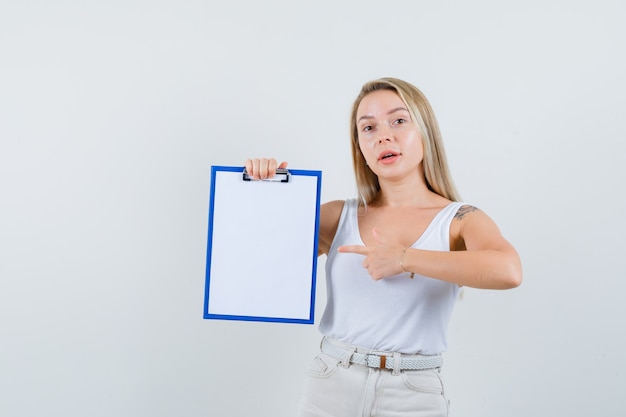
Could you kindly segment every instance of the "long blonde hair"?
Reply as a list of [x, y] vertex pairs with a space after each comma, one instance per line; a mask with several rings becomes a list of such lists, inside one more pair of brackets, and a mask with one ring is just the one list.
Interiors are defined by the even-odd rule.
[[364, 84], [352, 107], [350, 122], [351, 145], [353, 164], [359, 196], [362, 204], [366, 205], [370, 203], [378, 196], [380, 189], [378, 178], [367, 165], [359, 146], [357, 125], [356, 120], [358, 107], [365, 96], [377, 90], [389, 90], [395, 92], [405, 104], [414, 122], [419, 126], [423, 141], [424, 152], [423, 163], [424, 175], [428, 189], [452, 201], [460, 200], [449, 171], [439, 127], [433, 111], [428, 101], [422, 92], [415, 86], [405, 81], [394, 78], [381, 78]]

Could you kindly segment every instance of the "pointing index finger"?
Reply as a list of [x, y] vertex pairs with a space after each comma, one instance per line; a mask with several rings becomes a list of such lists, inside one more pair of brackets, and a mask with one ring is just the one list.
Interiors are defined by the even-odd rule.
[[338, 252], [343, 253], [353, 253], [363, 255], [368, 255], [369, 251], [369, 250], [366, 246], [360, 245], [346, 245], [338, 247]]

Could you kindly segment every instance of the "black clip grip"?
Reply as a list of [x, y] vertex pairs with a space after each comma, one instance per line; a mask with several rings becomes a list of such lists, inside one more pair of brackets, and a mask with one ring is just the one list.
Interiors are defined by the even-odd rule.
[[[261, 180], [263, 181], [288, 183], [290, 179], [290, 175], [289, 171], [285, 168], [278, 168], [274, 177]], [[244, 168], [243, 172], [242, 177], [244, 181], [254, 181], [252, 177], [249, 176], [245, 168]]]

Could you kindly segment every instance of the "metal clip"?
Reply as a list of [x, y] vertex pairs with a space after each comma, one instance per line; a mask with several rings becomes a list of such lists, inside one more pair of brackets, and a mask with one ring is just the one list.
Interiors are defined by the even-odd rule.
[[[289, 182], [290, 178], [290, 174], [288, 170], [284, 168], [277, 168], [275, 177], [264, 179], [261, 181], [274, 182], [280, 182], [285, 183]], [[249, 176], [246, 169], [244, 167], [242, 178], [245, 181], [254, 181], [252, 177]]]

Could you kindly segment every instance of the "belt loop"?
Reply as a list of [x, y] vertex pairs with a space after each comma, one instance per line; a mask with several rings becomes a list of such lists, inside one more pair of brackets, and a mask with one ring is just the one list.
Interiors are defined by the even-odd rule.
[[343, 368], [349, 368], [352, 358], [353, 355], [356, 350], [356, 347], [352, 346], [350, 348], [345, 351], [345, 355], [341, 360], [341, 364]]
[[392, 375], [396, 376], [401, 374], [401, 357], [402, 356], [400, 352], [393, 352], [393, 370]]

